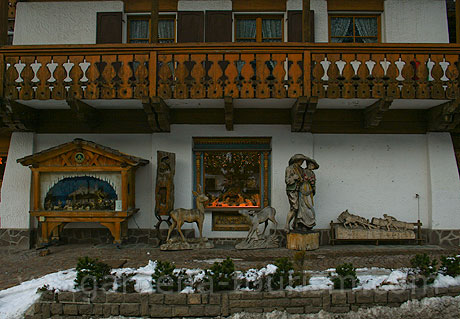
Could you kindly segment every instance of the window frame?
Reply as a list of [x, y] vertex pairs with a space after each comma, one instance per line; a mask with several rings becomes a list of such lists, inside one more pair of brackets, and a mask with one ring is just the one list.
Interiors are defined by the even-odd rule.
[[[263, 43], [262, 30], [262, 19], [276, 19], [281, 21], [281, 38], [265, 38], [266, 39], [282, 39], [278, 42], [284, 42], [285, 32], [285, 16], [282, 14], [234, 14], [234, 42], [239, 42], [237, 36], [237, 20], [256, 20], [256, 39], [255, 43]], [[245, 43], [244, 41], [239, 43]], [[267, 43], [272, 43], [270, 42], [264, 42]], [[244, 38], [239, 38], [242, 39]], [[252, 42], [247, 42], [250, 43]]]
[[[381, 13], [328, 13], [328, 39], [329, 43], [336, 43], [331, 41], [333, 37], [334, 38], [352, 38], [354, 42], [349, 42], [347, 43], [360, 44], [373, 44], [371, 43], [362, 43], [356, 42], [356, 38], [373, 38], [375, 37], [363, 36], [356, 36], [355, 33], [356, 32], [355, 27], [355, 18], [377, 18], [377, 43], [381, 43], [382, 32], [381, 27]], [[331, 31], [331, 18], [353, 18], [353, 36], [346, 36], [342, 37], [338, 36], [332, 36]]]
[[[151, 20], [151, 16], [149, 15], [128, 15], [127, 20], [128, 21], [127, 26], [127, 38], [126, 36], [127, 43], [133, 43], [130, 41], [135, 40], [147, 40], [147, 43], [151, 43], [150, 38]], [[131, 23], [129, 23], [133, 20], [148, 20], [149, 27], [148, 28], [149, 32], [148, 33], [148, 38], [130, 38], [130, 33]], [[177, 27], [176, 22], [177, 18], [176, 15], [172, 14], [160, 14], [159, 16], [159, 20], [173, 20], [174, 29], [173, 34], [174, 34], [174, 38], [162, 38], [158, 37], [158, 43], [160, 43], [160, 40], [173, 40], [172, 44], [173, 43], [176, 43], [176, 35], [177, 31], [176, 29]]]

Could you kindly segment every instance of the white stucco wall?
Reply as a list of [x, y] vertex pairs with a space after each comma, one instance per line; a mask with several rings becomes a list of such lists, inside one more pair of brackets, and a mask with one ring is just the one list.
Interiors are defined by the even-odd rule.
[[454, 152], [451, 138], [449, 133], [427, 133], [429, 168], [429, 189], [431, 196], [431, 223], [433, 229], [460, 229], [460, 181]]
[[34, 133], [28, 133], [14, 132], [11, 138], [7, 161], [1, 193], [0, 212], [0, 228], [29, 229], [30, 225], [30, 220], [29, 215], [31, 194], [30, 190], [31, 182], [31, 172], [29, 168], [17, 163], [16, 160], [33, 153], [34, 137]]
[[384, 13], [382, 17], [382, 24], [384, 29], [382, 42], [393, 43], [449, 43], [446, 7], [444, 0], [385, 0], [384, 5]]
[[96, 44], [96, 36], [97, 12], [122, 12], [124, 7], [122, 1], [74, 1], [70, 2], [18, 2], [17, 6], [13, 44], [16, 45], [35, 44], [39, 45], [44, 44]]
[[217, 10], [232, 10], [232, 0], [178, 0], [178, 11], [196, 11]]

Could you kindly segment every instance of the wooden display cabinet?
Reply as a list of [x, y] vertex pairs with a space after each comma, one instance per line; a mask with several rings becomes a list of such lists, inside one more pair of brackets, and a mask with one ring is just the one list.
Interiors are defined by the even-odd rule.
[[[122, 240], [127, 237], [128, 229], [128, 219], [139, 210], [135, 206], [135, 175], [136, 169], [149, 163], [147, 160], [125, 154], [113, 149], [91, 142], [80, 139], [76, 139], [71, 142], [57, 146], [17, 160], [23, 166], [29, 166], [32, 172], [32, 189], [33, 197], [31, 215], [38, 218], [41, 228], [41, 238], [42, 244], [48, 243], [51, 237], [57, 240], [65, 225], [74, 222], [96, 222], [108, 228], [114, 238], [114, 244], [120, 244]], [[55, 178], [61, 174], [60, 181], [64, 181], [70, 185], [61, 186], [60, 191], [53, 194], [52, 190], [57, 183], [48, 185], [49, 190], [45, 197], [43, 192], [48, 191], [44, 189], [45, 180], [51, 180], [51, 174]], [[105, 180], [110, 178], [116, 180], [117, 185], [114, 189], [111, 184]], [[71, 186], [75, 188], [80, 187], [72, 191]], [[67, 200], [60, 200], [65, 196]], [[81, 186], [87, 184], [86, 188]]]

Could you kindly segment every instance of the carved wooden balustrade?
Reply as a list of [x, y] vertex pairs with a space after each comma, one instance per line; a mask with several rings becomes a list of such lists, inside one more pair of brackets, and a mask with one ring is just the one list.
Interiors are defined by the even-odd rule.
[[241, 98], [296, 98], [302, 96], [315, 96], [319, 98], [377, 98], [390, 97], [396, 99], [454, 99], [458, 97], [458, 67], [460, 47], [455, 45], [419, 45], [415, 46], [382, 44], [365, 45], [321, 44], [311, 44], [305, 45], [288, 43], [252, 44], [227, 43], [223, 44], [128, 45], [16, 46], [0, 47], [0, 96], [15, 100], [105, 99], [139, 99], [156, 96], [166, 99], [214, 99], [226, 97]]

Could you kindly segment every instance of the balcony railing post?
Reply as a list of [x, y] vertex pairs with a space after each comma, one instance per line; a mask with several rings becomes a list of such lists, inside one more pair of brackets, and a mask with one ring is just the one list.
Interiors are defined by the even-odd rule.
[[0, 54], [0, 98], [3, 97], [4, 97], [4, 86], [6, 69], [4, 59], [4, 55], [2, 54]]
[[303, 75], [304, 80], [303, 87], [303, 96], [311, 96], [311, 78], [312, 74], [311, 61], [311, 52], [309, 51], [304, 51], [303, 58]]
[[157, 59], [157, 51], [151, 51], [149, 57], [149, 96], [152, 97], [157, 96], [157, 64], [158, 66]]

